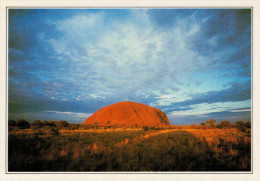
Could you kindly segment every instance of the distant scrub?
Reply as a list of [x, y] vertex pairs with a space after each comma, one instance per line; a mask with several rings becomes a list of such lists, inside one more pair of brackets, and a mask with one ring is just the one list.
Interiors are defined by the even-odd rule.
[[[106, 129], [113, 128], [129, 128], [124, 125], [112, 124], [105, 126], [99, 126], [99, 124], [97, 121], [94, 125], [88, 124], [80, 124], [70, 123], [66, 121], [63, 120], [59, 121], [44, 121], [36, 120], [31, 123], [30, 123], [23, 119], [15, 121], [13, 120], [9, 120], [8, 123], [9, 130], [11, 130], [15, 128], [22, 129], [27, 129], [31, 128], [33, 129], [50, 128], [48, 129], [55, 127], [59, 129], [66, 129], [70, 130], [81, 129], [98, 129], [102, 128]], [[228, 121], [222, 121], [215, 125], [216, 121], [217, 120], [211, 119], [210, 119], [205, 122], [206, 123], [202, 122], [198, 125], [193, 125], [195, 124], [190, 125], [178, 126], [174, 125], [152, 126], [148, 126], [148, 125], [140, 127], [147, 131], [148, 130], [153, 130], [172, 129], [216, 129], [214, 128], [223, 129], [235, 128], [245, 132], [247, 132], [251, 130], [251, 121], [243, 122], [245, 121], [237, 121], [233, 124], [232, 122]], [[134, 125], [130, 128], [139, 128], [138, 125]]]
[[[137, 129], [130, 131], [123, 130], [116, 132], [117, 128], [75, 124], [71, 124], [63, 121], [58, 122], [58, 124], [53, 121], [36, 121], [31, 124], [31, 129], [21, 129], [17, 131], [10, 131], [8, 138], [8, 167], [9, 171], [251, 171], [251, 135], [248, 131], [250, 123], [239, 123], [230, 126], [238, 128], [229, 128], [231, 123], [222, 122], [215, 126], [220, 129], [213, 128], [208, 125], [172, 126], [162, 127], [143, 127], [143, 129]], [[16, 127], [16, 123], [10, 122], [11, 127]], [[246, 127], [246, 132], [243, 127]]]

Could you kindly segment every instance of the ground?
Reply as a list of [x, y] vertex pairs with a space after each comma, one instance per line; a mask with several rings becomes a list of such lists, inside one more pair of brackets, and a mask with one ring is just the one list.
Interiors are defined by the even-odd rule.
[[142, 128], [106, 128], [76, 129], [72, 130], [68, 129], [60, 129], [56, 132], [50, 129], [43, 128], [38, 129], [9, 130], [9, 151], [9, 171], [251, 171], [251, 137], [250, 132], [243, 132], [235, 128], [225, 129], [202, 129], [187, 127], [176, 127], [168, 128], [156, 128], [145, 130]]

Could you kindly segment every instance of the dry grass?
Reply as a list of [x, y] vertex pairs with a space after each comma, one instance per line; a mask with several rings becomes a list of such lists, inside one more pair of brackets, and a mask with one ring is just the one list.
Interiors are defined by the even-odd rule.
[[207, 129], [203, 130], [199, 129], [181, 129], [183, 130], [191, 133], [201, 139], [205, 139], [210, 145], [215, 144], [219, 144], [219, 139], [224, 139], [225, 141], [229, 141], [237, 144], [238, 143], [240, 138], [244, 138], [247, 143], [251, 141], [252, 140], [248, 137], [246, 137], [246, 134], [234, 128], [230, 128], [232, 129]]
[[52, 130], [43, 128], [34, 130], [33, 129], [11, 130], [9, 133], [9, 170], [14, 171], [106, 171], [166, 171], [189, 171], [198, 170], [202, 171], [227, 170], [239, 171], [250, 170], [251, 156], [251, 137], [247, 134], [237, 129], [232, 128], [228, 129], [202, 129], [192, 126], [173, 126], [165, 128], [151, 129], [145, 131], [141, 128], [102, 128], [76, 129], [72, 130], [66, 129], [59, 129], [57, 134], [54, 135]]
[[139, 128], [110, 128], [106, 129], [87, 129], [71, 130], [60, 130], [60, 134], [63, 135], [77, 134], [94, 133], [101, 133], [116, 132], [133, 131], [140, 131], [143, 129]]

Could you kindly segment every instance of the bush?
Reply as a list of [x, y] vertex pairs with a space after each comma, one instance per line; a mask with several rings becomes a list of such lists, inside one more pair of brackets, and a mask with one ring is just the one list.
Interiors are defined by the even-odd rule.
[[143, 130], [146, 131], [150, 130], [149, 129], [148, 126], [143, 126]]
[[216, 124], [215, 126], [216, 120], [214, 119], [210, 119], [205, 122], [205, 123], [209, 125], [209, 128], [216, 128]]
[[247, 121], [245, 124], [245, 125], [247, 128], [251, 128], [251, 121]]
[[26, 129], [30, 128], [30, 126], [29, 122], [28, 122], [23, 119], [18, 120], [16, 122], [16, 126], [20, 129]]
[[224, 128], [231, 128], [232, 127], [232, 123], [229, 121], [221, 121], [217, 126], [217, 128], [221, 129]]
[[50, 134], [53, 135], [59, 135], [60, 134], [57, 128], [51, 128], [50, 130]]
[[56, 127], [55, 121], [45, 121], [47, 120], [43, 121], [43, 125], [46, 127]]
[[243, 121], [236, 121], [235, 124], [236, 128], [244, 132], [245, 130], [246, 132], [246, 123]]
[[60, 121], [55, 121], [55, 123], [56, 127], [61, 128], [66, 128], [70, 126], [70, 122], [69, 124], [67, 121], [62, 120]]
[[36, 120], [31, 123], [31, 128], [36, 129], [42, 128], [44, 125], [44, 123], [39, 120]]
[[79, 129], [80, 125], [78, 124], [73, 124], [75, 123], [71, 124], [70, 124], [69, 128], [70, 130], [74, 130]]
[[94, 128], [98, 129], [99, 127], [99, 122], [95, 122], [94, 124]]

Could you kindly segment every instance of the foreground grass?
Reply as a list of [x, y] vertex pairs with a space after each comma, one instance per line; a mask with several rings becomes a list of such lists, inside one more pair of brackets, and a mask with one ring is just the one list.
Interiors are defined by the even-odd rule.
[[145, 131], [141, 129], [126, 129], [102, 130], [98, 129], [82, 130], [60, 130], [58, 135], [52, 135], [46, 130], [29, 130], [9, 132], [9, 138], [8, 143], [9, 147], [8, 152], [9, 171], [250, 171], [251, 159], [251, 141], [250, 136], [236, 129], [209, 129], [205, 130], [195, 129], [170, 129]]

